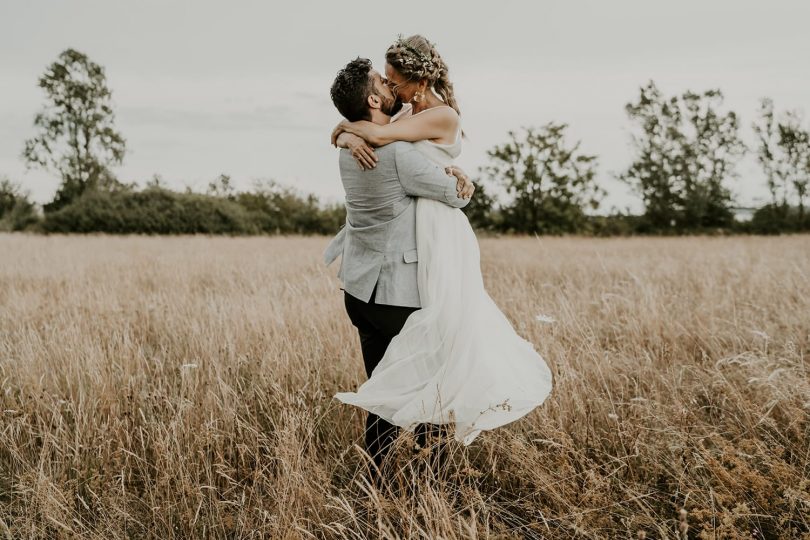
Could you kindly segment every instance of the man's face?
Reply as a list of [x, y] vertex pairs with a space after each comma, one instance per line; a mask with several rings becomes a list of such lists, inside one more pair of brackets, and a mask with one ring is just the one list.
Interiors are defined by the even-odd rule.
[[374, 93], [380, 97], [382, 103], [380, 109], [384, 113], [390, 116], [392, 116], [402, 108], [402, 102], [395, 96], [382, 77], [376, 70], [372, 70], [371, 75], [373, 83]]

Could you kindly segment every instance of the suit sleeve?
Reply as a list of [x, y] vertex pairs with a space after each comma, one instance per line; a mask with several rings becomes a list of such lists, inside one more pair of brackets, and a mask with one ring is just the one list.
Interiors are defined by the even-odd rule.
[[395, 162], [399, 179], [405, 191], [408, 195], [433, 199], [456, 208], [463, 208], [469, 203], [470, 199], [458, 198], [456, 186], [457, 182], [455, 177], [450, 176], [440, 167], [431, 162], [410, 144], [398, 144], [397, 145], [395, 152]]

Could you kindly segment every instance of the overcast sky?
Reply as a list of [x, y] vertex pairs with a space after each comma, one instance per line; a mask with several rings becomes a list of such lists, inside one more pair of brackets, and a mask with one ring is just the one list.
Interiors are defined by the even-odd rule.
[[[248, 189], [253, 179], [275, 179], [331, 201], [343, 200], [335, 150], [329, 144], [330, 130], [340, 119], [328, 96], [336, 71], [357, 55], [368, 57], [382, 69], [386, 47], [400, 34], [422, 33], [435, 43], [450, 68], [468, 138], [458, 164], [473, 174], [486, 160], [486, 150], [506, 140], [508, 130], [555, 121], [569, 123], [569, 141], [582, 140], [581, 150], [600, 156], [598, 181], [610, 193], [602, 208], [641, 209], [638, 201], [624, 185], [611, 178], [631, 161], [630, 125], [623, 106], [637, 97], [640, 86], [652, 79], [666, 95], [719, 87], [726, 96], [726, 106], [740, 114], [743, 139], [752, 142], [751, 124], [761, 96], [773, 97], [777, 109], [810, 109], [810, 1], [566, 1], [428, 2], [322, 2], [212, 1], [0, 0], [0, 174], [22, 183], [40, 204], [51, 199], [60, 180], [50, 172], [26, 169], [20, 155], [24, 140], [34, 134], [33, 119], [45, 98], [36, 81], [64, 48], [75, 47], [105, 68], [116, 114], [116, 124], [128, 143], [124, 164], [115, 170], [121, 180], [143, 183], [157, 172], [173, 187], [202, 189], [221, 172], [231, 175], [237, 187]], [[732, 187], [743, 205], [761, 202], [766, 192], [762, 174], [752, 156], [737, 167], [741, 177]]]

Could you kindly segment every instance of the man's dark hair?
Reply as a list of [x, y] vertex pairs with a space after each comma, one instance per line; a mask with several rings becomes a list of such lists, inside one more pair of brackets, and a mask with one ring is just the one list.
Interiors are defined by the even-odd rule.
[[372, 68], [371, 60], [359, 57], [350, 62], [338, 72], [330, 91], [331, 99], [338, 110], [348, 121], [371, 120], [367, 97], [373, 93], [373, 84], [369, 75]]

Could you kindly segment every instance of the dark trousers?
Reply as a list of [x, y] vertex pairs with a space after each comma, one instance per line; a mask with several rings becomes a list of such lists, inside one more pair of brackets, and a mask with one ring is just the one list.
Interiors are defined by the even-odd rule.
[[[345, 307], [352, 323], [358, 330], [366, 373], [369, 378], [383, 356], [393, 337], [399, 333], [408, 317], [419, 308], [374, 304], [376, 287], [369, 302], [364, 302], [343, 291]], [[399, 428], [374, 414], [369, 413], [366, 421], [365, 438], [366, 451], [370, 454], [379, 468], [392, 443], [398, 435]]]

